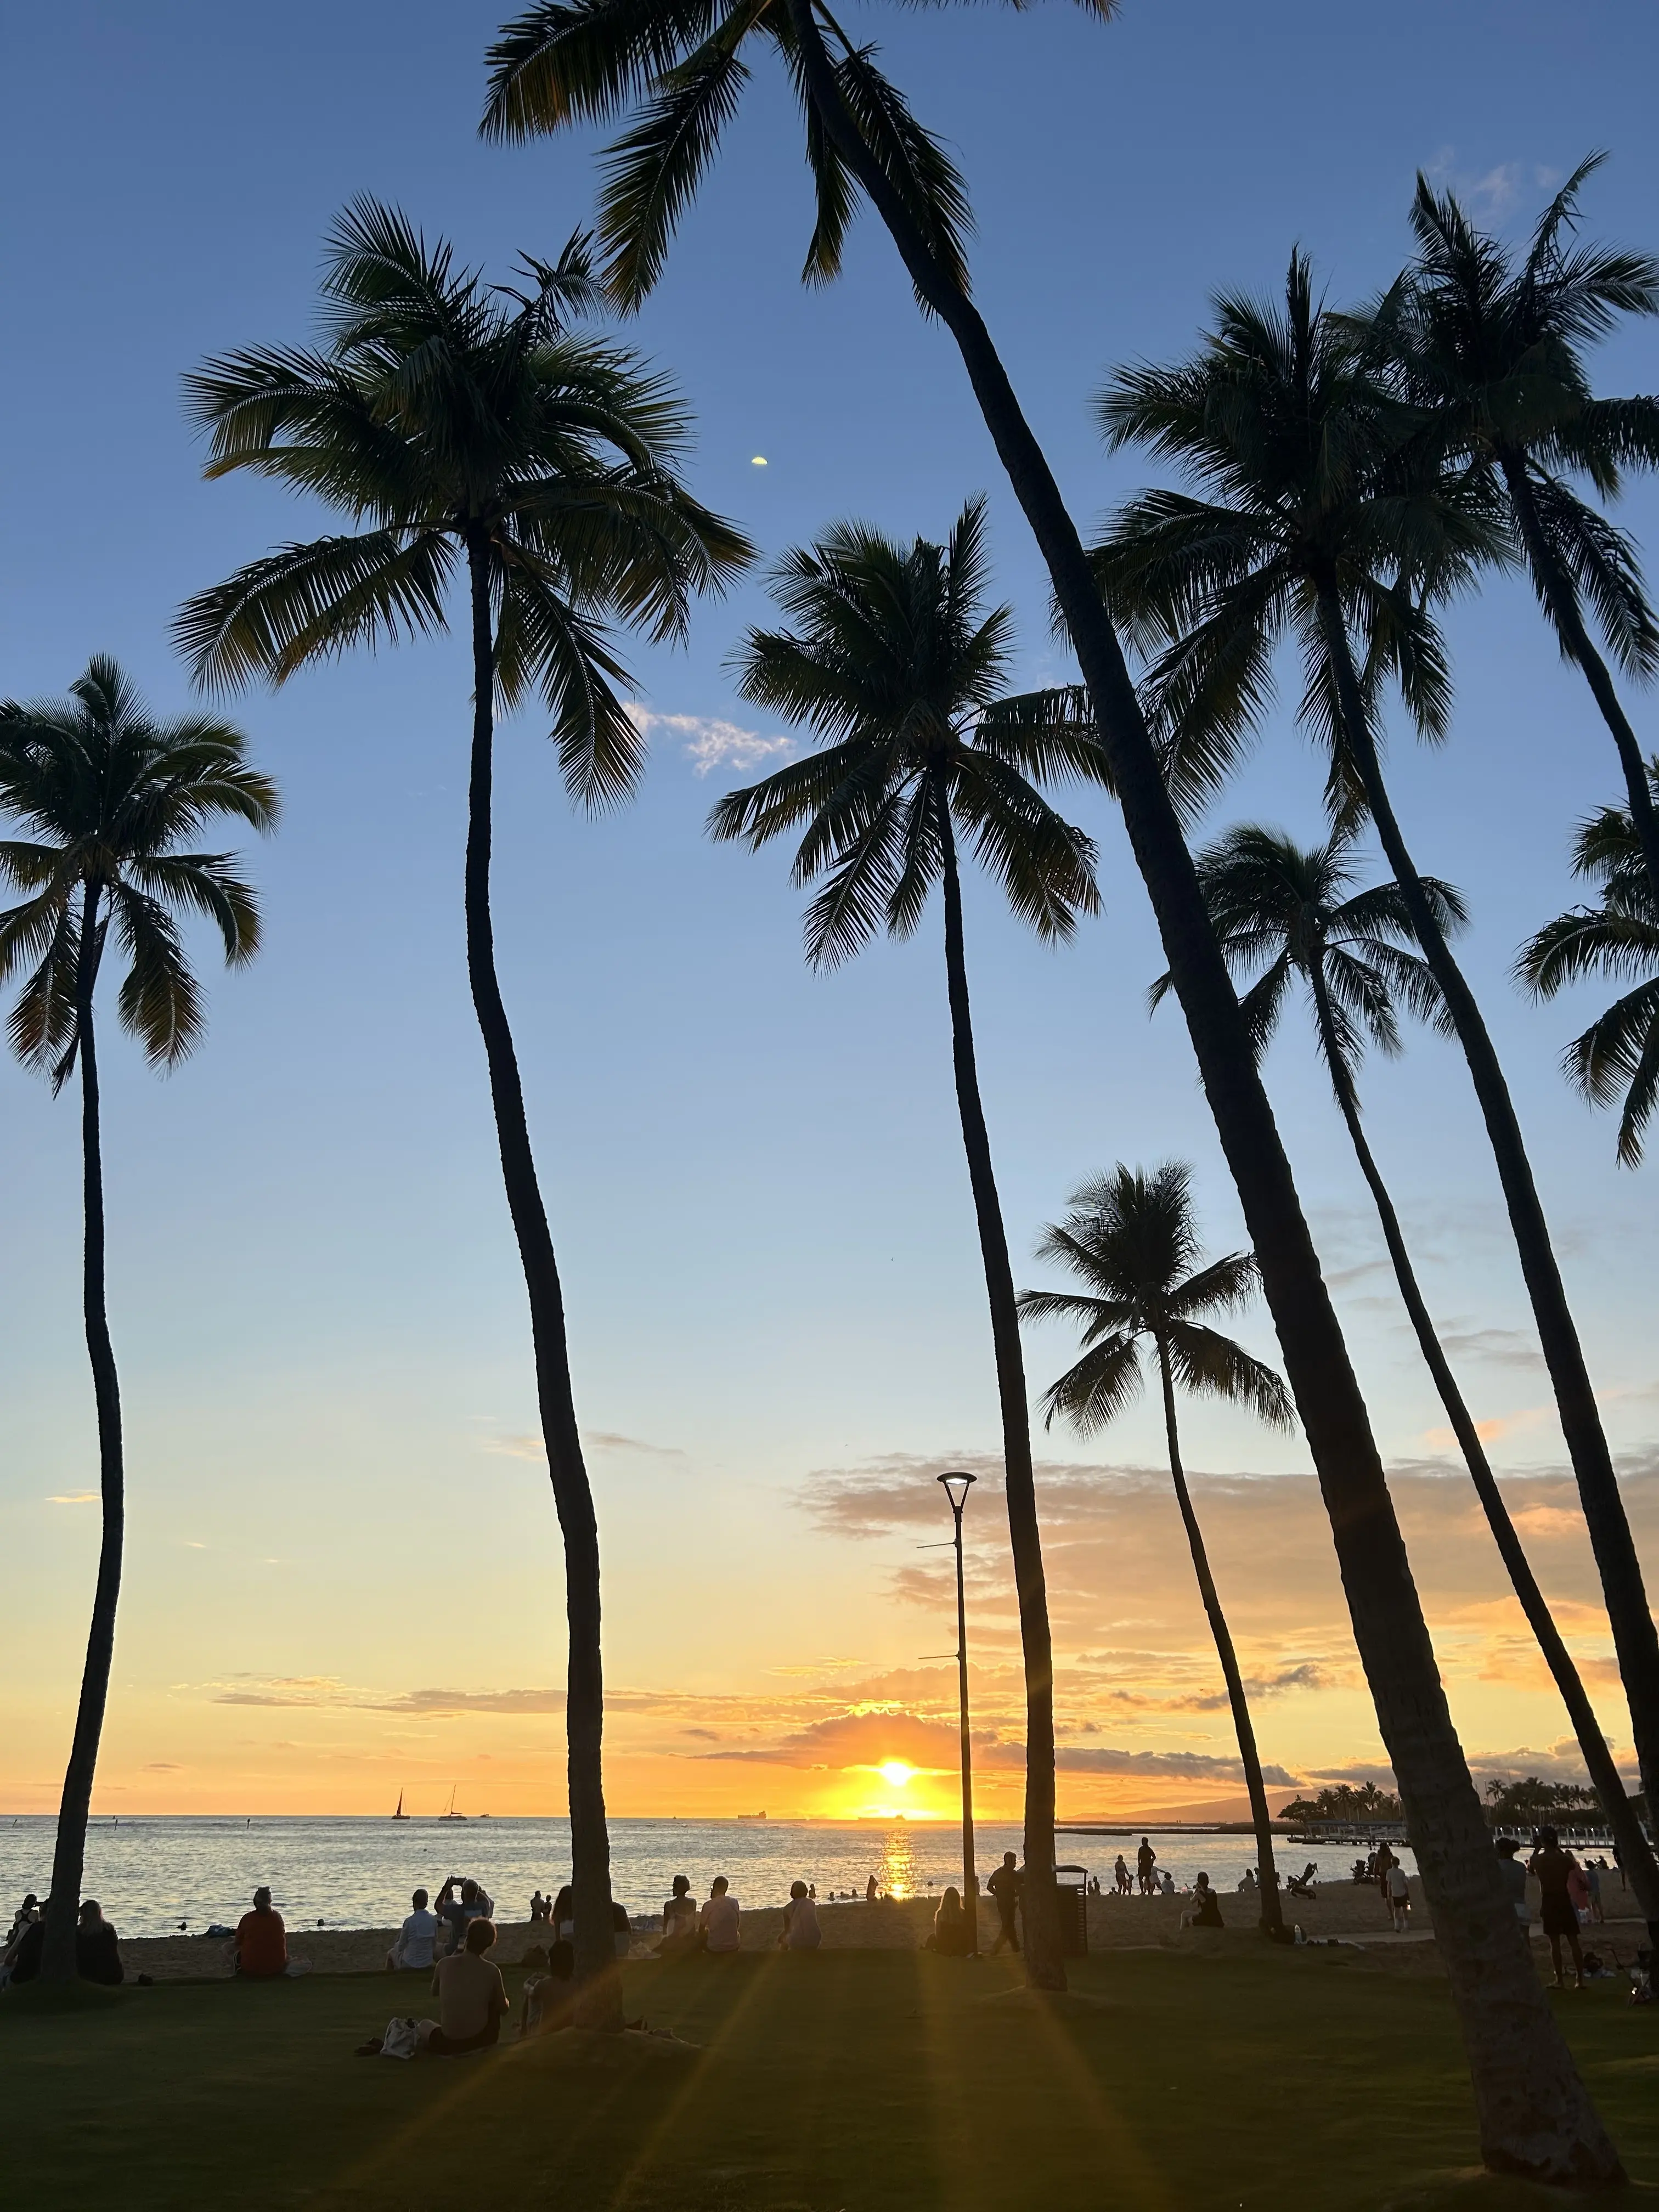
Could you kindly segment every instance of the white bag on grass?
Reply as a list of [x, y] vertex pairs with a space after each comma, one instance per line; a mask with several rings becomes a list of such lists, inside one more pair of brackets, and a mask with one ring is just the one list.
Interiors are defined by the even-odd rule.
[[382, 2040], [380, 2055], [385, 2057], [408, 2060], [416, 2055], [419, 2043], [417, 2023], [412, 2016], [394, 2016], [389, 2022]]

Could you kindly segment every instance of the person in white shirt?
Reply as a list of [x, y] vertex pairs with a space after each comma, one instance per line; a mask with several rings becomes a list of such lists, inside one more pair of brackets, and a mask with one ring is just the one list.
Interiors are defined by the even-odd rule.
[[792, 1884], [790, 1900], [784, 1909], [782, 1927], [779, 1939], [779, 1947], [793, 1950], [814, 1950], [820, 1947], [822, 1933], [816, 1911], [816, 1905], [805, 1882], [797, 1881]]
[[407, 1917], [386, 1958], [386, 1970], [413, 1969], [433, 1970], [434, 1946], [440, 1923], [437, 1916], [428, 1909], [428, 1891], [419, 1887], [412, 1894], [413, 1912]]
[[739, 1902], [729, 1894], [728, 1879], [720, 1875], [713, 1881], [709, 1898], [700, 1909], [699, 1923], [705, 1949], [711, 1954], [734, 1954], [740, 1949]]

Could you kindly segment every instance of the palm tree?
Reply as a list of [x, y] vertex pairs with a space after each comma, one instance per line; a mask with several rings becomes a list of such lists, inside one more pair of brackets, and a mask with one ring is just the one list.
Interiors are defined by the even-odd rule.
[[1238, 1252], [1202, 1266], [1187, 1164], [1170, 1161], [1149, 1175], [1123, 1166], [1084, 1184], [1072, 1196], [1066, 1221], [1044, 1227], [1036, 1255], [1068, 1267], [1090, 1287], [1086, 1294], [1029, 1291], [1019, 1295], [1019, 1311], [1024, 1320], [1073, 1319], [1083, 1325], [1084, 1355], [1044, 1395], [1045, 1427], [1063, 1414], [1081, 1436], [1091, 1436], [1139, 1395], [1143, 1384], [1142, 1341], [1150, 1340], [1161, 1389], [1171, 1476], [1201, 1595], [1225, 1681], [1255, 1832], [1262, 1929], [1282, 1937], [1283, 1927], [1268, 1804], [1245, 1686], [1185, 1476], [1177, 1431], [1176, 1385], [1244, 1407], [1273, 1426], [1291, 1427], [1295, 1418], [1289, 1391], [1279, 1376], [1205, 1321], [1246, 1304], [1260, 1286], [1255, 1255]]
[[1419, 252], [1402, 283], [1383, 301], [1374, 326], [1403, 374], [1404, 387], [1456, 453], [1493, 471], [1503, 487], [1511, 531], [1563, 657], [1582, 671], [1620, 755], [1631, 812], [1653, 895], [1659, 898], [1659, 819], [1638, 743], [1606, 661], [1591, 638], [1588, 606], [1615, 662], [1638, 678], [1659, 671], [1659, 634], [1632, 541], [1574, 490], [1570, 477], [1584, 475], [1602, 496], [1617, 495], [1627, 465], [1659, 462], [1659, 398], [1595, 398], [1583, 354], [1623, 316], [1659, 314], [1659, 258], [1577, 243], [1579, 189], [1606, 158], [1598, 153], [1582, 162], [1545, 210], [1522, 259], [1475, 227], [1452, 193], [1437, 193], [1419, 173], [1411, 219]]
[[803, 826], [794, 875], [802, 884], [826, 879], [806, 911], [808, 962], [822, 968], [851, 958], [880, 927], [902, 938], [917, 929], [935, 884], [943, 890], [945, 957], [957, 1096], [988, 1290], [1001, 1413], [1008, 1514], [1026, 1679], [1025, 1909], [1027, 1972], [1036, 1987], [1064, 1988], [1054, 1873], [1054, 1771], [1052, 1651], [1034, 1480], [1026, 1387], [1012, 1274], [977, 1076], [965, 954], [958, 846], [964, 840], [1024, 921], [1048, 942], [1069, 939], [1078, 915], [1097, 910], [1091, 843], [1056, 814], [1031, 779], [1089, 773], [1089, 743], [1026, 732], [1006, 714], [991, 732], [984, 711], [997, 700], [1010, 649], [1012, 617], [1006, 606], [983, 611], [987, 587], [983, 503], [966, 506], [943, 547], [918, 538], [908, 549], [864, 525], [844, 523], [778, 564], [772, 587], [793, 629], [750, 632], [738, 659], [742, 695], [812, 732], [821, 749], [720, 799], [709, 817], [712, 835], [760, 847]]
[[642, 743], [618, 692], [629, 681], [605, 628], [614, 617], [663, 638], [684, 632], [693, 592], [718, 586], [750, 557], [742, 536], [690, 498], [674, 471], [688, 428], [684, 407], [631, 352], [572, 331], [567, 319], [598, 300], [584, 240], [574, 238], [556, 266], [526, 260], [520, 288], [494, 291], [392, 210], [360, 199], [339, 219], [328, 241], [322, 295], [325, 349], [254, 348], [210, 362], [187, 380], [191, 412], [211, 436], [210, 477], [248, 468], [326, 501], [358, 528], [279, 549], [187, 603], [178, 633], [199, 682], [229, 686], [261, 675], [276, 683], [348, 647], [445, 629], [448, 586], [464, 573], [474, 682], [465, 901], [469, 977], [486, 1054], [502, 1171], [528, 1293], [543, 1434], [565, 1548], [569, 1635], [567, 1722], [577, 1951], [586, 2020], [619, 2027], [601, 1761], [603, 1706], [599, 1564], [595, 1509], [577, 1427], [562, 1287], [528, 1134], [518, 1060], [496, 974], [489, 891], [495, 714], [541, 693], [572, 799], [592, 810], [624, 799], [642, 771]]
[[65, 699], [0, 704], [0, 810], [22, 834], [0, 842], [0, 878], [25, 896], [0, 915], [0, 982], [22, 978], [7, 1024], [14, 1052], [59, 1090], [79, 1064], [82, 1094], [83, 1196], [83, 1316], [98, 1421], [102, 1522], [100, 1550], [82, 1685], [59, 1810], [42, 1966], [43, 1978], [74, 1979], [76, 1931], [89, 1807], [107, 1698], [123, 1558], [125, 1475], [118, 1378], [108, 1324], [99, 1063], [94, 1024], [95, 993], [112, 927], [125, 969], [116, 1016], [155, 1066], [176, 1066], [199, 1042], [205, 1024], [200, 991], [179, 929], [182, 916], [203, 916], [219, 929], [228, 964], [246, 965], [258, 951], [260, 931], [256, 896], [230, 854], [195, 850], [193, 841], [218, 816], [270, 830], [279, 807], [273, 782], [247, 765], [244, 735], [216, 717], [155, 720], [117, 664], [95, 656]]
[[[647, 293], [750, 76], [744, 44], [771, 45], [802, 107], [806, 151], [818, 191], [818, 220], [803, 275], [811, 283], [834, 276], [844, 233], [862, 191], [893, 240], [922, 307], [951, 334], [999, 458], [1039, 547], [1081, 672], [1092, 727], [1152, 905], [1218, 1135], [1237, 1189], [1329, 1514], [1360, 1653], [1403, 1796], [1467, 2039], [1485, 2154], [1491, 2163], [1549, 2176], [1616, 2174], [1620, 2166], [1538, 1988], [1495, 1871], [1481, 1810], [1453, 1725], [1366, 1410], [1153, 742], [1078, 530], [969, 290], [964, 250], [967, 195], [945, 151], [876, 68], [874, 46], [852, 47], [822, 0], [740, 0], [722, 12], [668, 0], [541, 0], [501, 31], [492, 50], [483, 135], [515, 141], [635, 112], [611, 153], [600, 222], [614, 290], [625, 303]], [[1116, 0], [1079, 0], [1102, 22], [1116, 13]]]
[[1510, 1091], [1476, 1000], [1449, 945], [1438, 905], [1414, 866], [1382, 775], [1376, 726], [1382, 684], [1392, 674], [1422, 732], [1438, 738], [1449, 724], [1450, 678], [1428, 601], [1465, 585], [1479, 562], [1503, 557], [1480, 478], [1447, 468], [1413, 414], [1377, 386], [1365, 341], [1314, 302], [1307, 260], [1291, 258], [1283, 308], [1226, 295], [1216, 301], [1218, 326], [1195, 359], [1170, 369], [1146, 366], [1119, 372], [1103, 392], [1099, 410], [1109, 447], [1139, 440], [1183, 464], [1211, 498], [1153, 490], [1131, 501], [1095, 557], [1103, 590], [1157, 654], [1148, 680], [1177, 781], [1194, 792], [1216, 781], [1255, 730], [1272, 694], [1274, 647], [1287, 633], [1300, 644], [1306, 678], [1301, 714], [1329, 747], [1337, 811], [1361, 804], [1374, 823], [1411, 927], [1468, 1063], [1491, 1143], [1600, 1573], [1631, 1712], [1644, 1785], [1653, 1797], [1659, 1778], [1659, 1639], [1598, 1408]]
[[[1432, 975], [1416, 946], [1400, 886], [1390, 882], [1357, 890], [1352, 832], [1340, 830], [1319, 847], [1300, 848], [1284, 832], [1241, 824], [1198, 855], [1199, 873], [1224, 952], [1241, 979], [1258, 970], [1241, 1001], [1251, 1031], [1264, 1051], [1296, 981], [1306, 989], [1320, 1049], [1364, 1178], [1374, 1200], [1404, 1304], [1521, 1605], [1559, 1690], [1645, 1917], [1659, 1923], [1659, 1871], [1577, 1668], [1535, 1579], [1420, 1289], [1395, 1208], [1364, 1130], [1357, 1085], [1358, 1066], [1367, 1040], [1390, 1057], [1401, 1050], [1397, 1009], [1442, 1024], [1443, 1008]], [[1424, 888], [1448, 937], [1468, 918], [1460, 895], [1449, 884], [1425, 878]], [[1154, 1006], [1168, 986], [1164, 977], [1152, 987]]]
[[[1607, 1106], [1623, 1097], [1617, 1148], [1620, 1163], [1634, 1168], [1642, 1158], [1645, 1130], [1659, 1097], [1659, 908], [1638, 835], [1628, 811], [1608, 807], [1579, 825], [1573, 848], [1573, 872], [1599, 887], [1600, 904], [1573, 908], [1545, 926], [1523, 947], [1516, 965], [1520, 980], [1539, 998], [1553, 998], [1569, 984], [1593, 975], [1636, 981], [1568, 1048], [1563, 1061], [1570, 1077], [1590, 1103]], [[1647, 770], [1654, 792], [1659, 794], [1659, 757]]]

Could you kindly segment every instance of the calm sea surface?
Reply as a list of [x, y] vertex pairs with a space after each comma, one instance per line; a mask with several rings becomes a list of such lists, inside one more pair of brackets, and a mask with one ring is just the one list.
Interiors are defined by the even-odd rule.
[[[96, 1819], [88, 1834], [83, 1895], [95, 1896], [123, 1933], [140, 1937], [235, 1922], [258, 1884], [268, 1884], [290, 1926], [384, 1927], [400, 1922], [416, 1885], [434, 1893], [450, 1873], [478, 1878], [504, 1918], [524, 1919], [532, 1889], [555, 1890], [569, 1877], [569, 1829], [566, 1820], [494, 1818], [468, 1820], [252, 1817]], [[617, 1820], [611, 1824], [614, 1893], [635, 1916], [656, 1913], [677, 1873], [687, 1874], [698, 1896], [723, 1872], [740, 1901], [754, 1908], [784, 1903], [793, 1879], [812, 1881], [821, 1899], [836, 1892], [862, 1892], [871, 1874], [896, 1895], [937, 1890], [960, 1878], [960, 1832], [948, 1823], [881, 1824]], [[50, 1816], [0, 1817], [0, 1937], [24, 1892], [48, 1890], [55, 1820]], [[1225, 1893], [1255, 1856], [1249, 1836], [1152, 1832], [1160, 1863], [1185, 1887], [1201, 1867]], [[1059, 1854], [1111, 1884], [1112, 1860], [1121, 1849], [1133, 1864], [1137, 1835], [1060, 1836]], [[1006, 1850], [1021, 1848], [1018, 1828], [987, 1823], [975, 1830], [981, 1881]], [[1297, 1871], [1309, 1853], [1281, 1842], [1279, 1861]], [[1330, 1846], [1327, 1877], [1344, 1870], [1351, 1853]]]

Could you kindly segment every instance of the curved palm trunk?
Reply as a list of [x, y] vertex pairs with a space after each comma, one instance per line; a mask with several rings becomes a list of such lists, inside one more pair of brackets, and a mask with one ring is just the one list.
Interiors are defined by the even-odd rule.
[[1260, 1926], [1270, 1937], [1282, 1936], [1284, 1926], [1272, 1838], [1271, 1819], [1251, 1717], [1234, 1646], [1208, 1562], [1206, 1550], [1188, 1491], [1179, 1448], [1175, 1392], [1166, 1345], [1160, 1337], [1157, 1344], [1171, 1475], [1202, 1599], [1223, 1671], [1243, 1769], [1255, 1836], [1261, 1907]]
[[102, 1532], [97, 1577], [76, 1718], [58, 1814], [41, 1972], [42, 1979], [64, 1982], [76, 1978], [76, 1937], [90, 1800], [107, 1699], [122, 1566], [125, 1515], [124, 1453], [118, 1380], [107, 1322], [100, 1093], [93, 1006], [100, 950], [99, 887], [88, 883], [84, 894], [77, 974], [76, 1043], [82, 1079], [83, 1169], [83, 1325], [94, 1382], [100, 1449]]
[[600, 1570], [596, 1514], [577, 1428], [561, 1283], [529, 1139], [519, 1066], [495, 969], [489, 896], [495, 650], [491, 628], [489, 544], [478, 537], [468, 543], [475, 692], [465, 874], [466, 951], [474, 1004], [486, 1051], [504, 1182], [524, 1272], [531, 1314], [540, 1414], [550, 1478], [565, 1550], [568, 1640], [566, 1719], [579, 2022], [619, 2032], [623, 2023], [620, 1981], [615, 1964], [608, 1834], [602, 1780], [603, 1698]]
[[1443, 936], [1394, 814], [1359, 692], [1345, 623], [1333, 587], [1321, 590], [1321, 614], [1336, 675], [1346, 741], [1358, 767], [1380, 841], [1401, 891], [1421, 948], [1444, 1000], [1468, 1066], [1492, 1150], [1596, 1561], [1631, 1715], [1639, 1771], [1650, 1807], [1659, 1805], [1659, 1637], [1577, 1332], [1568, 1304], [1513, 1102], [1477, 1002]]
[[1500, 464], [1536, 587], [1562, 643], [1583, 674], [1618, 750], [1631, 811], [1656, 902], [1659, 906], [1659, 817], [1638, 743], [1620, 702], [1609, 670], [1590, 638], [1569, 580], [1542, 526], [1523, 461], [1510, 453], [1501, 454]]
[[959, 878], [948, 797], [940, 793], [938, 809], [941, 838], [945, 952], [955, 1081], [989, 1303], [1001, 1414], [1008, 1518], [1020, 1625], [1026, 1693], [1024, 1918], [1025, 1972], [1032, 1986], [1057, 1990], [1066, 1987], [1054, 1877], [1055, 1766], [1052, 1647], [1035, 1486], [1028, 1398], [1014, 1283], [978, 1084], [966, 969]]
[[1546, 2002], [1500, 1881], [1476, 1793], [1454, 1729], [1374, 1438], [1231, 982], [1115, 635], [1098, 596], [1079, 533], [978, 313], [934, 261], [906, 205], [872, 158], [843, 106], [810, 0], [787, 0], [809, 94], [828, 134], [885, 225], [921, 296], [954, 337], [988, 428], [1045, 561], [1080, 667], [1219, 1136], [1240, 1199], [1329, 1516], [1358, 1645], [1396, 1777], [1470, 2059], [1483, 2154], [1489, 2166], [1550, 2179], [1612, 2179], [1621, 2168]]
[[1512, 1585], [1565, 1704], [1643, 1916], [1649, 1922], [1650, 1940], [1659, 1945], [1659, 1869], [1622, 1781], [1574, 1661], [1561, 1638], [1496, 1481], [1474, 1421], [1443, 1351], [1416, 1278], [1395, 1206], [1364, 1135], [1356, 1093], [1341, 1056], [1323, 975], [1316, 962], [1309, 970], [1319, 1025], [1339, 1103], [1361, 1171], [1373, 1197], [1399, 1287], [1419, 1346], [1452, 1427]]

